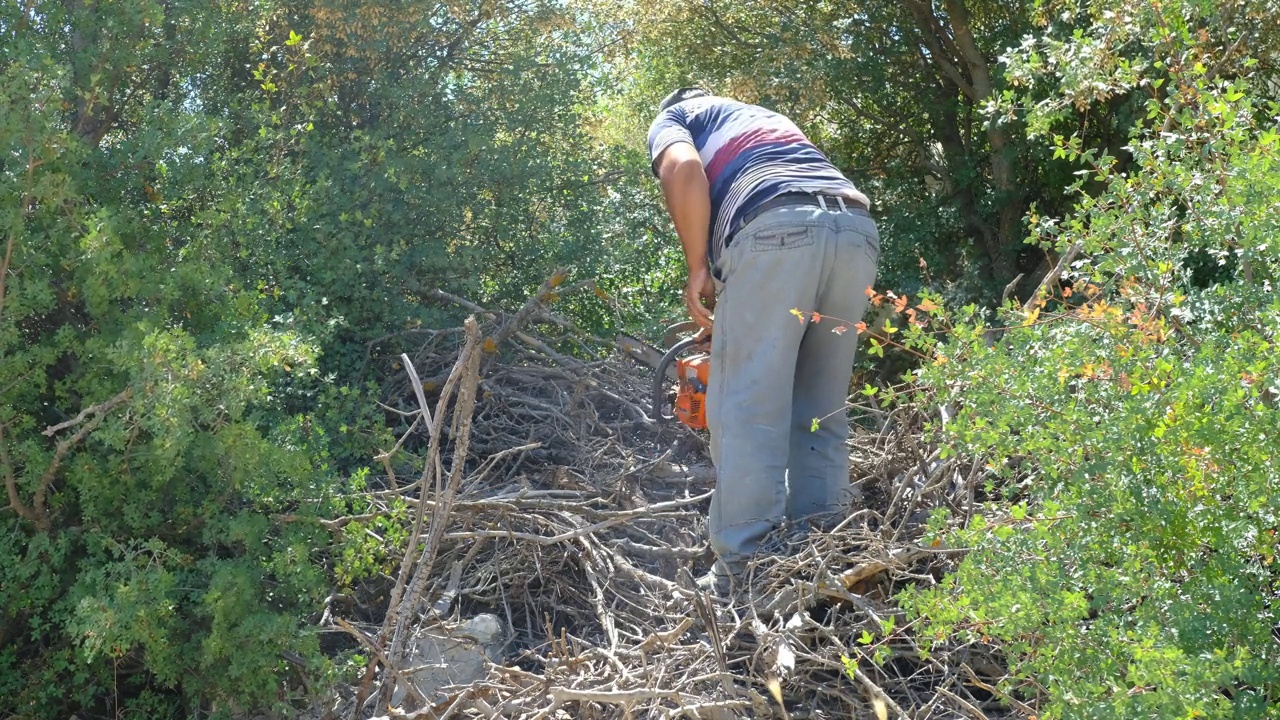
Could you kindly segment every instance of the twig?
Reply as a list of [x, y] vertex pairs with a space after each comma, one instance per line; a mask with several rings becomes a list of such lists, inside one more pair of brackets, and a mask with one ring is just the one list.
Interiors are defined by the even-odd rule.
[[342, 618], [334, 616], [333, 620], [336, 625], [354, 638], [393, 674], [403, 682], [408, 693], [420, 704], [426, 704], [427, 700], [422, 694], [411, 682], [407, 682], [401, 675], [399, 670], [389, 662], [372, 638], [369, 637]]
[[[414, 414], [415, 416], [410, 426], [398, 440], [391, 450], [378, 454], [374, 459], [385, 463], [389, 475], [394, 477], [388, 462], [399, 450], [417, 427], [419, 422], [422, 422], [425, 416], [429, 427], [430, 423], [430, 418], [429, 414], [420, 412]], [[422, 388], [421, 384], [417, 382], [415, 377], [414, 387], [416, 391], [421, 392]], [[406, 363], [406, 367], [412, 367], [408, 363], [407, 356], [401, 355]], [[424, 398], [420, 407], [426, 408], [425, 400]]]
[[875, 701], [881, 702], [901, 720], [910, 720], [910, 718], [902, 708], [881, 688], [873, 681], [859, 668], [855, 666], [853, 670], [853, 675], [863, 687], [867, 694]]
[[1003, 306], [1018, 284], [1024, 276], [1024, 273], [1020, 273], [1004, 287], [1000, 300], [1000, 305]]
[[556, 288], [562, 284], [567, 275], [567, 271], [563, 269], [556, 269], [535, 295], [528, 299], [523, 307], [505, 324], [489, 338], [495, 348], [501, 345], [516, 332], [544, 305], [556, 297]]
[[665, 631], [657, 631], [652, 633], [641, 642], [638, 647], [642, 650], [649, 649], [661, 646], [668, 646], [678, 641], [694, 624], [693, 618], [685, 617], [675, 627]]
[[[426, 499], [426, 488], [433, 475], [438, 478], [441, 473], [438, 450], [439, 435], [442, 429], [443, 415], [453, 390], [464, 357], [460, 356], [439, 398], [436, 416], [439, 420], [434, 419], [425, 401], [425, 396], [416, 372], [406, 355], [402, 355], [402, 361], [414, 387], [415, 396], [419, 399], [419, 416], [414, 420], [424, 419], [430, 430], [430, 439], [427, 459], [417, 485], [422, 488], [420, 495], [422, 499]], [[415, 516], [413, 529], [410, 535], [388, 606], [388, 612], [379, 636], [379, 642], [386, 642], [390, 629], [395, 627], [399, 604], [415, 555], [416, 546], [425, 520], [426, 504], [419, 501]], [[371, 678], [367, 674], [366, 683]]]
[[[521, 539], [541, 545], [551, 545], [579, 538], [638, 517], [651, 516], [660, 511], [658, 505], [620, 512], [607, 519], [588, 526], [568, 530], [553, 536], [544, 536], [508, 530], [485, 530], [450, 533], [444, 536], [448, 539], [459, 540], [471, 540], [483, 538], [498, 538]], [[668, 507], [700, 502], [710, 496], [711, 492], [690, 500], [659, 504]]]
[[685, 583], [692, 587], [692, 595], [691, 599], [694, 611], [707, 634], [713, 657], [716, 662], [718, 671], [717, 675], [727, 695], [735, 698], [739, 696], [739, 692], [729, 673], [728, 660], [725, 654], [724, 641], [720, 631], [718, 619], [708, 594], [697, 588], [691, 574], [684, 572]]
[[[431, 429], [427, 459], [417, 485], [421, 487], [420, 495], [425, 500], [427, 486], [433, 476], [438, 480], [442, 473], [438, 447], [443, 425], [444, 412], [464, 366], [464, 361], [474, 354], [478, 333], [474, 333], [468, 336], [466, 344], [441, 392], [434, 420], [425, 402], [425, 394], [421, 389], [416, 370], [408, 371], [413, 365], [404, 357], [406, 370], [415, 386], [415, 396], [420, 399], [419, 412]], [[425, 520], [426, 502], [418, 502], [413, 529], [410, 535], [388, 606], [388, 610], [378, 637], [378, 643], [387, 643], [393, 629], [398, 627], [398, 615], [402, 594], [409, 578], [417, 544]], [[377, 665], [377, 659], [371, 659], [358, 691], [355, 711], [358, 715], [371, 685]]]
[[479, 553], [485, 546], [485, 542], [481, 541], [473, 544], [462, 559], [454, 563], [450, 573], [449, 581], [437, 602], [431, 607], [437, 617], [442, 617], [448, 613], [460, 589], [463, 571], [472, 564]]
[[1050, 286], [1057, 282], [1068, 265], [1083, 248], [1083, 243], [1078, 241], [1071, 246], [1059, 259], [1055, 266], [1042, 280], [1035, 291], [1022, 308], [1022, 314], [1027, 315], [1039, 308], [1047, 299]]
[[[717, 720], [728, 716], [724, 713], [745, 710], [753, 707], [749, 700], [725, 700], [709, 702], [701, 702], [690, 704], [683, 704], [678, 708], [670, 710], [664, 716], [664, 720], [676, 720], [683, 717], [689, 717], [700, 720], [704, 718]], [[736, 714], [730, 717], [741, 717]]]
[[955, 702], [976, 720], [988, 720], [987, 716], [978, 708], [971, 703], [943, 687], [939, 687], [937, 690], [938, 695], [948, 698]]
[[449, 293], [440, 289], [434, 289], [421, 293], [425, 296], [433, 299], [446, 301], [460, 306], [469, 311], [486, 317], [492, 319], [496, 317], [496, 313], [488, 310], [466, 299], [454, 294]]
[[997, 687], [985, 682], [979, 678], [973, 670], [968, 664], [964, 664], [961, 668], [966, 674], [973, 685], [992, 694], [1007, 702], [1020, 712], [1029, 717], [1035, 716], [1038, 714], [1035, 708], [1013, 697], [1002, 691]]
[[582, 537], [578, 537], [578, 541], [584, 549], [582, 567], [592, 588], [594, 597], [593, 602], [600, 622], [609, 643], [608, 649], [611, 654], [616, 654], [618, 645], [618, 635], [613, 616], [608, 612], [603, 585], [591, 566], [594, 554], [591, 544]]
[[567, 702], [594, 702], [621, 705], [631, 705], [641, 702], [657, 699], [679, 699], [684, 695], [677, 690], [647, 689], [643, 688], [632, 690], [617, 691], [597, 690], [584, 690], [565, 688], [551, 688], [548, 693], [550, 697], [560, 704]]

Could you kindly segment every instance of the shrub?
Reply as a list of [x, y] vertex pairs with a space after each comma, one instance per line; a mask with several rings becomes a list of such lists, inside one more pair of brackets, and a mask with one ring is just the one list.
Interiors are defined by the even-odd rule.
[[[1059, 159], [1080, 164], [1076, 212], [1061, 218], [1031, 216], [1033, 242], [1064, 253], [1078, 244], [1084, 253], [1040, 305], [1004, 311], [998, 323], [1013, 327], [992, 345], [982, 313], [972, 309], [954, 314], [952, 333], [934, 348], [938, 358], [919, 373], [926, 386], [960, 409], [946, 430], [959, 450], [991, 459], [1005, 503], [987, 505], [952, 541], [973, 548], [955, 573], [934, 589], [907, 592], [905, 604], [928, 621], [926, 633], [1001, 640], [1014, 672], [1002, 690], [1040, 703], [1044, 717], [1110, 718], [1275, 717], [1280, 703], [1280, 646], [1276, 641], [1278, 470], [1274, 445], [1280, 431], [1280, 304], [1274, 293], [1280, 274], [1279, 106], [1266, 97], [1269, 79], [1249, 53], [1251, 32], [1222, 18], [1258, 11], [1249, 4], [1219, 6], [1177, 2], [1152, 5], [1124, 4], [1087, 33], [1029, 43], [1009, 63], [1028, 82], [1060, 81], [1059, 103], [1045, 102], [1027, 116], [1032, 132], [1049, 134]], [[1147, 95], [1147, 112], [1120, 153], [1084, 146], [1069, 133], [1056, 134], [1055, 120], [1087, 90]], [[1259, 22], [1274, 28], [1273, 10]]]

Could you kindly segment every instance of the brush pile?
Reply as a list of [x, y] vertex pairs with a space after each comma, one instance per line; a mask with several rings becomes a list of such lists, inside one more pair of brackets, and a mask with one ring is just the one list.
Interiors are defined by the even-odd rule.
[[[402, 500], [416, 513], [400, 572], [378, 618], [327, 612], [323, 623], [356, 639], [371, 660], [364, 680], [323, 713], [329, 717], [582, 719], [769, 718], [988, 718], [1018, 716], [1027, 711], [995, 689], [1004, 672], [996, 648], [960, 643], [923, 653], [893, 598], [905, 584], [934, 584], [959, 557], [954, 551], [920, 545], [928, 512], [944, 505], [958, 521], [972, 515], [984, 471], [979, 463], [940, 457], [922, 436], [919, 410], [864, 408], [852, 442], [853, 478], [863, 500], [836, 529], [803, 537], [780, 535], [752, 567], [750, 586], [728, 604], [697, 591], [692, 582], [713, 560], [705, 541], [705, 517], [714, 480], [702, 437], [678, 424], [657, 424], [648, 415], [652, 372], [616, 351], [612, 342], [584, 335], [545, 310], [562, 277], [558, 273], [516, 314], [499, 314], [437, 291], [432, 297], [472, 313], [462, 328], [431, 334], [415, 353], [398, 357], [388, 405], [407, 427], [399, 444], [382, 457], [386, 487], [375, 495], [384, 508]], [[419, 682], [433, 662], [445, 674], [462, 663], [447, 652], [425, 659], [421, 640], [454, 636], [465, 620], [495, 617], [501, 630], [485, 640], [478, 671], [454, 684]], [[414, 483], [397, 478], [408, 465], [424, 469]]]

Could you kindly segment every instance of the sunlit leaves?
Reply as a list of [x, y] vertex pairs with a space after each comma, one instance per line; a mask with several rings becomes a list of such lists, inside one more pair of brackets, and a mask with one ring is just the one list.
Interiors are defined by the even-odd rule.
[[[1276, 133], [1276, 109], [1250, 81], [1204, 81], [1220, 55], [1237, 39], [1220, 24], [1230, 10], [1202, 4], [1175, 3], [1144, 7], [1121, 28], [1113, 15], [1065, 40], [1049, 38], [1016, 54], [1009, 67], [1026, 80], [1080, 85], [1060, 97], [1061, 107], [1111, 96], [1132, 86], [1177, 88], [1175, 96], [1152, 95], [1146, 123], [1129, 139], [1123, 160], [1075, 135], [1046, 133], [1055, 154], [1085, 166], [1072, 188], [1079, 206], [1067, 217], [1033, 216], [1031, 241], [1057, 253], [1079, 241], [1088, 257], [1072, 264], [1034, 317], [1005, 313], [997, 331], [981, 316], [970, 335], [959, 323], [921, 378], [964, 409], [948, 424], [957, 448], [990, 460], [992, 504], [951, 542], [979, 547], [941, 590], [910, 594], [908, 602], [935, 622], [935, 632], [980, 638], [976, 628], [1006, 644], [1015, 671], [1037, 679], [1036, 699], [1046, 715], [1088, 712], [1115, 717], [1262, 717], [1280, 685], [1268, 588], [1276, 582], [1271, 528], [1280, 520], [1273, 443], [1280, 416], [1253, 379], [1280, 375], [1273, 347], [1280, 332], [1272, 285], [1280, 275], [1280, 253], [1273, 243], [1251, 239], [1279, 231], [1280, 186], [1265, 138]], [[1034, 109], [1032, 131], [1047, 131], [1053, 108]], [[1082, 68], [1046, 64], [1045, 50], [1058, 61], [1077, 51]], [[1132, 39], [1118, 58], [1119, 47], [1097, 42], [1107, 32]], [[1184, 36], [1187, 19], [1202, 12], [1204, 32]], [[1247, 50], [1222, 65], [1241, 67]], [[1110, 84], [1089, 86], [1101, 70]]]

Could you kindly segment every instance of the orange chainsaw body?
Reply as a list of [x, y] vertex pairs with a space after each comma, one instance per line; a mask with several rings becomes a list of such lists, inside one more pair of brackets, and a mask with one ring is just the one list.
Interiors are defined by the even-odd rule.
[[[652, 417], [659, 422], [677, 421], [694, 430], [707, 430], [706, 411], [706, 396], [710, 371], [710, 355], [707, 351], [709, 338], [691, 336], [678, 341], [665, 352], [655, 366], [652, 400]], [[667, 382], [673, 368], [677, 383], [675, 399], [671, 405], [673, 413], [669, 416], [665, 410], [669, 396]]]
[[675, 418], [685, 425], [696, 430], [706, 429], [706, 395], [710, 366], [710, 354], [703, 352], [676, 359], [676, 371], [678, 379], [677, 393], [673, 409]]

